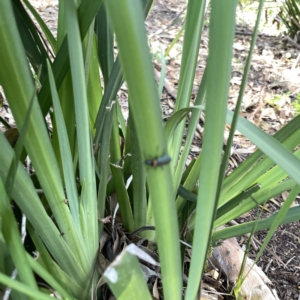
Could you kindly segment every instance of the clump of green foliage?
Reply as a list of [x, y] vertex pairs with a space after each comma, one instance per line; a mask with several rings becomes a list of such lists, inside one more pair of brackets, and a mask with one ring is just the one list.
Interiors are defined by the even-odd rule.
[[298, 94], [295, 99], [292, 103], [293, 106], [295, 110], [295, 115], [299, 115], [300, 113], [300, 94]]
[[[207, 2], [188, 0], [178, 86], [178, 91], [173, 114], [165, 125], [162, 120], [160, 101], [164, 77], [157, 88], [144, 22], [153, 1], [124, 0], [102, 0], [60, 1], [57, 38], [52, 35], [49, 29], [27, 0], [0, 1], [0, 81], [20, 134], [16, 147], [12, 146], [4, 134], [0, 131], [0, 291], [12, 286], [11, 298], [15, 300], [26, 299], [53, 299], [48, 295], [54, 292], [64, 299], [103, 299], [103, 289], [97, 281], [104, 278], [116, 299], [152, 299], [136, 256], [146, 258], [144, 251], [130, 244], [113, 263], [108, 262], [99, 243], [104, 234], [103, 220], [111, 216], [110, 196], [118, 202], [121, 222], [127, 236], [146, 225], [155, 227], [155, 231], [146, 231], [144, 237], [157, 244], [161, 270], [164, 300], [196, 299], [209, 248], [220, 240], [257, 230], [270, 229], [260, 250], [259, 256], [279, 224], [300, 219], [300, 207], [289, 208], [300, 191], [300, 150], [293, 151], [299, 143], [300, 129], [300, 115], [271, 137], [239, 114], [264, 3], [261, 1], [235, 111], [228, 111], [227, 107], [231, 76], [237, 0], [210, 0], [209, 55], [193, 107], [190, 107]], [[288, 189], [290, 193], [279, 212], [268, 218], [219, 230], [221, 226]], [[256, 145], [259, 149], [227, 176], [226, 170], [236, 129]], [[11, 204], [11, 200], [27, 218], [26, 231], [39, 255], [36, 260], [24, 249]], [[201, 154], [185, 168], [202, 110], [206, 111]], [[183, 288], [182, 276], [183, 250], [179, 240], [192, 244], [191, 261], [184, 267], [189, 270], [187, 287]], [[117, 94], [125, 80], [128, 88], [129, 119], [124, 120]], [[46, 47], [39, 32], [24, 7], [24, 2], [39, 23], [51, 49]], [[34, 174], [28, 174], [24, 168], [22, 145], [30, 158]], [[225, 123], [230, 125], [230, 134], [223, 154]], [[43, 279], [45, 288], [40, 289], [35, 274]], [[52, 129], [46, 128], [45, 116], [50, 116]], [[10, 277], [14, 269], [19, 273], [15, 280]], [[119, 54], [115, 56], [114, 41], [115, 37]], [[38, 90], [33, 78], [38, 78], [40, 83]], [[190, 112], [190, 121], [185, 122]]]
[[299, 1], [295, 0], [284, 0], [280, 9], [280, 11], [279, 15], [282, 21], [286, 27], [288, 31], [288, 35], [292, 38], [296, 38], [297, 42], [298, 40], [298, 33], [300, 30], [300, 5]]

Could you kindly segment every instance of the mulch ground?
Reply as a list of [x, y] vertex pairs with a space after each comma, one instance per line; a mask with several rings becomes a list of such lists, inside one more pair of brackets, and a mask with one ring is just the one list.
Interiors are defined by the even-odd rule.
[[[295, 104], [300, 103], [299, 50], [295, 45], [283, 42], [283, 28], [277, 28], [277, 23], [272, 24], [276, 13], [276, 7], [268, 7], [261, 22], [260, 34], [258, 38], [242, 106], [242, 114], [258, 126], [270, 134], [273, 134], [294, 117], [297, 112]], [[300, 221], [280, 226], [270, 242], [267, 249], [259, 259], [258, 264], [272, 281], [274, 287], [277, 291], [279, 298], [285, 300], [300, 299]], [[160, 49], [166, 50], [179, 31], [184, 21], [186, 10], [186, 0], [157, 0], [146, 22], [149, 38], [149, 43], [155, 62], [158, 77], [160, 73]], [[237, 99], [252, 31], [255, 20], [255, 6], [242, 7], [239, 6], [238, 11], [236, 36], [233, 49], [232, 74], [228, 105], [228, 109], [233, 109]], [[166, 77], [169, 83], [165, 87], [161, 103], [164, 116], [166, 120], [173, 112], [180, 69], [180, 60], [182, 49], [182, 35], [166, 59], [167, 72]], [[238, 133], [234, 139], [235, 150], [230, 160], [230, 168], [234, 168], [257, 148]], [[57, 4], [55, 0], [41, 1], [31, 1], [40, 13], [55, 34], [57, 15]], [[206, 26], [202, 35], [202, 39], [193, 91], [195, 96], [201, 81], [208, 54], [208, 31]], [[266, 204], [265, 203], [263, 217], [266, 217], [278, 211], [287, 195], [284, 193]], [[202, 126], [200, 122], [191, 151], [189, 159], [198, 156], [201, 150]], [[9, 107], [4, 98], [4, 104], [0, 109], [0, 115], [10, 124], [15, 125]], [[126, 86], [118, 95], [125, 115], [128, 113]], [[240, 223], [256, 219], [258, 213], [254, 210], [235, 220]], [[264, 230], [255, 234], [258, 249], [267, 234]], [[258, 250], [251, 247], [249, 257], [254, 259]], [[238, 239], [241, 246], [247, 244], [247, 239], [242, 237]], [[223, 291], [228, 291], [226, 280], [223, 280]], [[300, 197], [295, 200], [294, 205], [299, 205]]]

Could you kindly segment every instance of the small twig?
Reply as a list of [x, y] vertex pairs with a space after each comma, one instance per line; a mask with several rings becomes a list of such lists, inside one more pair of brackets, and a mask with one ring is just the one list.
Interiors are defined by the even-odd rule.
[[104, 223], [102, 224], [106, 224], [109, 223], [111, 218], [112, 218], [112, 216], [108, 216], [104, 218], [100, 218], [99, 213], [98, 216], [98, 221]]
[[22, 243], [23, 245], [26, 237], [27, 232], [26, 231], [26, 215], [24, 214], [22, 214], [22, 218], [21, 229], [21, 237]]
[[286, 268], [287, 266], [295, 257], [294, 255], [293, 257], [289, 259], [285, 265]]
[[298, 44], [292, 39], [288, 36], [285, 36], [282, 40], [283, 42], [287, 42], [289, 43], [298, 49], [300, 49], [300, 45]]
[[162, 28], [158, 29], [156, 32], [151, 35], [149, 35], [149, 40], [153, 39], [156, 35], [157, 36], [162, 33], [174, 24], [179, 17], [184, 13], [187, 7], [185, 7], [182, 11], [177, 14], [171, 21]]
[[295, 70], [296, 67], [299, 61], [300, 57], [300, 52], [299, 52], [297, 57], [295, 61], [292, 66], [291, 70]]
[[[9, 300], [11, 291], [11, 287], [7, 287], [6, 289], [3, 297], [2, 300]], [[18, 273], [17, 274], [17, 269], [14, 269], [11, 276], [11, 279], [15, 280], [16, 277]]]
[[[177, 96], [176, 93], [176, 89], [172, 87], [170, 82], [169, 82], [167, 78], [165, 78], [164, 83], [164, 87], [169, 95], [170, 95], [172, 99], [176, 100]], [[160, 81], [161, 76], [160, 72], [156, 69], [161, 67], [158, 64], [154, 63], [155, 67], [154, 69], [155, 75], [158, 81], [159, 79]], [[197, 131], [198, 131], [201, 136], [203, 131], [199, 124], [197, 124]], [[190, 106], [194, 106], [195, 105], [191, 102], [190, 101]], [[189, 112], [188, 117], [191, 118], [191, 113], [190, 114]], [[161, 100], [163, 100], [162, 98]]]
[[267, 273], [270, 266], [273, 261], [273, 259], [270, 259], [270, 260], [266, 267], [264, 272]]
[[[112, 235], [113, 241], [115, 241], [114, 232], [115, 220], [117, 212], [119, 208], [119, 204], [118, 202], [115, 208], [112, 220]], [[127, 190], [133, 178], [132, 174], [128, 179], [126, 183], [126, 188]]]
[[187, 247], [192, 249], [192, 246], [189, 244], [181, 240], [180, 239], [180, 243], [186, 246]]
[[[245, 32], [245, 31], [236, 30], [236, 35], [241, 35], [252, 36], [253, 34], [253, 32], [249, 31]], [[263, 33], [258, 33], [258, 36], [261, 37], [271, 37], [271, 38], [275, 36], [265, 34]]]
[[[284, 263], [279, 256], [271, 250], [266, 247], [265, 250], [266, 250], [276, 258], [278, 262], [279, 261], [284, 267], [285, 265]], [[262, 243], [256, 239], [255, 238], [256, 243], [260, 246], [262, 245]]]
[[128, 238], [132, 238], [131, 237], [140, 233], [147, 230], [155, 230], [155, 226], [144, 226], [136, 230], [129, 234], [128, 233]]
[[112, 236], [113, 240], [115, 240], [114, 238], [114, 234], [115, 220], [117, 212], [119, 208], [119, 203], [117, 203], [117, 204], [114, 211], [112, 221]]

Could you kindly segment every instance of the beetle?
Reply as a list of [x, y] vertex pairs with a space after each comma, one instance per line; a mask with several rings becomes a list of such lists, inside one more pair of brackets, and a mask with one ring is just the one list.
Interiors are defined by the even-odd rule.
[[152, 166], [153, 167], [162, 166], [167, 164], [170, 163], [171, 159], [171, 157], [167, 155], [163, 155], [162, 157], [156, 159], [148, 160], [145, 161], [146, 165]]

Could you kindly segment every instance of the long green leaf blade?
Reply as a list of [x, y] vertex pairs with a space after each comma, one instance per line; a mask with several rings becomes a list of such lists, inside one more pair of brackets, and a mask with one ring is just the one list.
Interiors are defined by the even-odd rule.
[[38, 291], [38, 288], [32, 271], [30, 267], [27, 259], [25, 250], [21, 241], [21, 239], [14, 214], [12, 210], [11, 204], [8, 197], [3, 184], [2, 180], [0, 178], [0, 227], [5, 241], [9, 250], [9, 252], [20, 277], [21, 281], [33, 290]]
[[[227, 1], [211, 0], [211, 17], [209, 41], [209, 55], [208, 60], [206, 117], [206, 121], [204, 127], [204, 133], [202, 155], [202, 159], [199, 182], [199, 189], [197, 205], [192, 255], [189, 273], [189, 279], [185, 299], [195, 299], [199, 286], [200, 279], [203, 271], [206, 259], [206, 255], [209, 245], [213, 221], [218, 199], [216, 199], [221, 159], [226, 112], [228, 94], [231, 71], [232, 47], [235, 31], [235, 12], [237, 1]], [[216, 90], [216, 83], [218, 87]]]
[[[25, 146], [51, 209], [59, 228], [61, 232], [64, 232], [64, 238], [73, 250], [79, 261], [84, 260], [83, 254], [80, 250], [69, 209], [64, 202], [65, 197], [61, 178], [58, 166], [41, 111], [40, 107], [36, 99], [33, 105], [25, 141]], [[35, 93], [35, 89], [29, 67], [15, 21], [10, 1], [0, 1], [0, 36], [2, 40], [2, 44], [0, 48], [0, 62], [2, 67], [0, 69], [0, 82], [3, 87], [8, 101], [18, 127], [22, 128], [24, 124], [25, 116], [27, 116], [23, 113], [27, 111], [32, 97]]]
[[[143, 161], [150, 160], [161, 157], [166, 154], [167, 147], [166, 140], [162, 126], [161, 113], [158, 96], [157, 89], [155, 85], [153, 68], [147, 42], [142, 11], [141, 2], [134, 0], [125, 1], [109, 0], [105, 3], [112, 26], [115, 30], [119, 49], [119, 54], [123, 69], [124, 74], [129, 88], [131, 115], [135, 124], [143, 124], [143, 126], [137, 126], [136, 130]], [[181, 299], [181, 285], [182, 287], [179, 244], [178, 225], [175, 206], [174, 193], [171, 176], [171, 170], [167, 164], [159, 168], [155, 168], [151, 166], [147, 167], [147, 178], [149, 190], [151, 198], [156, 229], [158, 248], [160, 256], [165, 299]]]
[[48, 71], [49, 75], [51, 93], [52, 93], [53, 106], [54, 108], [56, 125], [58, 129], [58, 134], [59, 144], [63, 169], [65, 180], [66, 188], [68, 199], [66, 199], [67, 203], [69, 204], [74, 223], [79, 231], [79, 211], [77, 190], [74, 176], [73, 169], [72, 157], [69, 142], [62, 112], [59, 101], [59, 99], [51, 67], [49, 62], [47, 62]]
[[[257, 231], [270, 228], [278, 214], [279, 213], [276, 213], [270, 217], [267, 218], [262, 220], [249, 222], [242, 224], [230, 227], [216, 231], [213, 234], [212, 240], [213, 244], [217, 242], [220, 239], [226, 239], [228, 238], [240, 236], [247, 233], [251, 232], [252, 229], [256, 222], [258, 222], [256, 229], [256, 231]], [[285, 224], [297, 221], [300, 219], [300, 206], [296, 206], [289, 209], [285, 216], [281, 221], [280, 224]]]
[[89, 229], [89, 235], [84, 235], [87, 249], [89, 249], [88, 256], [92, 263], [98, 246], [97, 240], [98, 236], [96, 190], [93, 161], [93, 155], [91, 145], [91, 137], [89, 121], [89, 113], [87, 103], [87, 92], [85, 78], [84, 65], [81, 38], [77, 12], [77, 6], [76, 1], [68, 0], [65, 3], [68, 39], [70, 58], [70, 62], [73, 86], [77, 131], [79, 159], [79, 168], [81, 185], [84, 181], [86, 185], [86, 195], [82, 197], [84, 212], [88, 220], [86, 225]]
[[[269, 157], [276, 163], [300, 185], [300, 161], [292, 152], [287, 149], [277, 140], [263, 131], [247, 120], [241, 117], [239, 117], [237, 128], [240, 132], [244, 135], [257, 146]], [[229, 111], [227, 113], [227, 122], [230, 124], [232, 120], [233, 112]]]
[[[175, 109], [176, 111], [189, 105], [192, 88], [196, 66], [198, 59], [199, 50], [201, 38], [202, 29], [204, 21], [204, 14], [207, 1], [205, 0], [200, 0], [196, 1], [188, 1], [187, 13], [186, 17], [184, 39], [180, 73], [178, 90]], [[185, 125], [183, 121], [178, 127], [176, 131], [172, 149], [172, 154], [174, 158], [172, 162], [171, 161], [173, 171], [177, 163], [182, 141], [182, 137]]]

